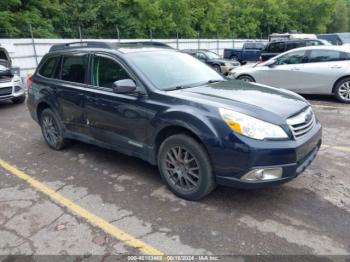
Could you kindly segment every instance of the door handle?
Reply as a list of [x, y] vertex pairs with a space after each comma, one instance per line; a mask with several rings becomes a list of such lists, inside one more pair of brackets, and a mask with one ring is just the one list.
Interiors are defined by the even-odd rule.
[[335, 65], [330, 68], [335, 69], [341, 69], [342, 67], [343, 66]]
[[293, 71], [300, 71], [300, 68], [294, 67], [290, 69]]

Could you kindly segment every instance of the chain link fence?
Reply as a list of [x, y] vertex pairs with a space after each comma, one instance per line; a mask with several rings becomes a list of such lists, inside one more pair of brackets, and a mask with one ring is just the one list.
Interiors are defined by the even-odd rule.
[[[3, 38], [4, 34], [4, 30], [0, 28], [0, 46], [4, 47], [8, 50], [14, 66], [20, 68], [21, 76], [24, 77], [28, 74], [32, 73], [36, 68], [41, 59], [49, 50], [52, 45], [61, 43], [85, 41], [127, 42], [148, 41], [155, 41], [164, 43], [176, 49], [182, 50], [185, 49], [206, 49], [222, 55], [225, 48], [241, 48], [245, 42], [252, 41], [266, 42], [268, 40], [260, 39], [247, 39], [223, 38], [206, 36], [199, 34], [197, 38], [187, 39], [181, 38], [181, 33], [176, 33], [173, 38], [159, 38], [156, 33], [149, 29], [149, 37], [136, 39], [134, 38], [129, 37], [135, 33], [131, 32], [121, 32], [117, 27], [115, 34], [115, 38], [110, 38], [111, 32], [105, 32], [101, 31], [98, 38], [92, 38], [79, 27], [74, 30], [70, 31], [69, 36], [75, 35], [78, 37], [72, 38], [66, 38], [64, 33], [62, 38], [39, 38], [35, 37], [35, 30], [29, 25], [28, 32], [23, 32], [24, 38]], [[104, 35], [109, 36], [109, 37], [103, 38]]]

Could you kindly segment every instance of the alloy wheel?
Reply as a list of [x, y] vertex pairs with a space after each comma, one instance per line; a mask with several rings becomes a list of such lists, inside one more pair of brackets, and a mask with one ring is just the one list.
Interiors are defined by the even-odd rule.
[[182, 191], [189, 192], [187, 191], [192, 191], [198, 188], [200, 183], [200, 167], [196, 158], [186, 149], [180, 146], [176, 146], [171, 148], [166, 154], [166, 163], [165, 167], [168, 180], [171, 184]]
[[249, 78], [251, 77], [245, 76], [243, 76], [238, 79], [244, 82], [251, 83], [249, 82], [254, 82], [253, 79]]
[[338, 92], [339, 96], [343, 99], [347, 101], [350, 101], [350, 81], [346, 81], [348, 82], [345, 82], [339, 87]]
[[46, 140], [50, 145], [55, 146], [56, 146], [59, 141], [59, 134], [58, 129], [54, 120], [51, 116], [47, 115], [45, 115], [42, 120], [43, 133]]

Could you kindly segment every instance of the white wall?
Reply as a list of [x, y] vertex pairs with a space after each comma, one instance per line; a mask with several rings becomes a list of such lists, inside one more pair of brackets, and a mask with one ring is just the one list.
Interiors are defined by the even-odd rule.
[[[76, 42], [81, 40], [79, 39], [4, 39], [0, 39], [0, 45], [7, 49], [13, 61], [13, 66], [21, 68], [21, 76], [24, 77], [34, 71], [37, 65], [34, 53], [33, 40], [37, 54], [36, 58], [39, 63], [41, 58], [47, 53], [52, 45], [60, 43]], [[199, 48], [204, 49], [208, 49], [223, 55], [223, 48], [233, 48], [231, 47], [239, 48], [248, 40], [240, 39], [222, 39], [218, 40], [214, 39], [172, 39], [156, 39], [153, 41], [162, 42], [168, 44], [174, 48], [185, 49], [195, 49]], [[96, 41], [117, 42], [117, 39], [85, 39], [82, 41]], [[124, 39], [120, 42], [143, 41], [149, 41], [149, 39]]]

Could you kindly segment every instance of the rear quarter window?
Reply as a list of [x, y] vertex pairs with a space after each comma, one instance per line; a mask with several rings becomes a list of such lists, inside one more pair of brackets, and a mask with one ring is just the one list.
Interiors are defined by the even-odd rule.
[[42, 77], [52, 78], [54, 74], [59, 58], [60, 57], [50, 57], [52, 58], [48, 58], [41, 67], [39, 71], [39, 75], [44, 76]]

